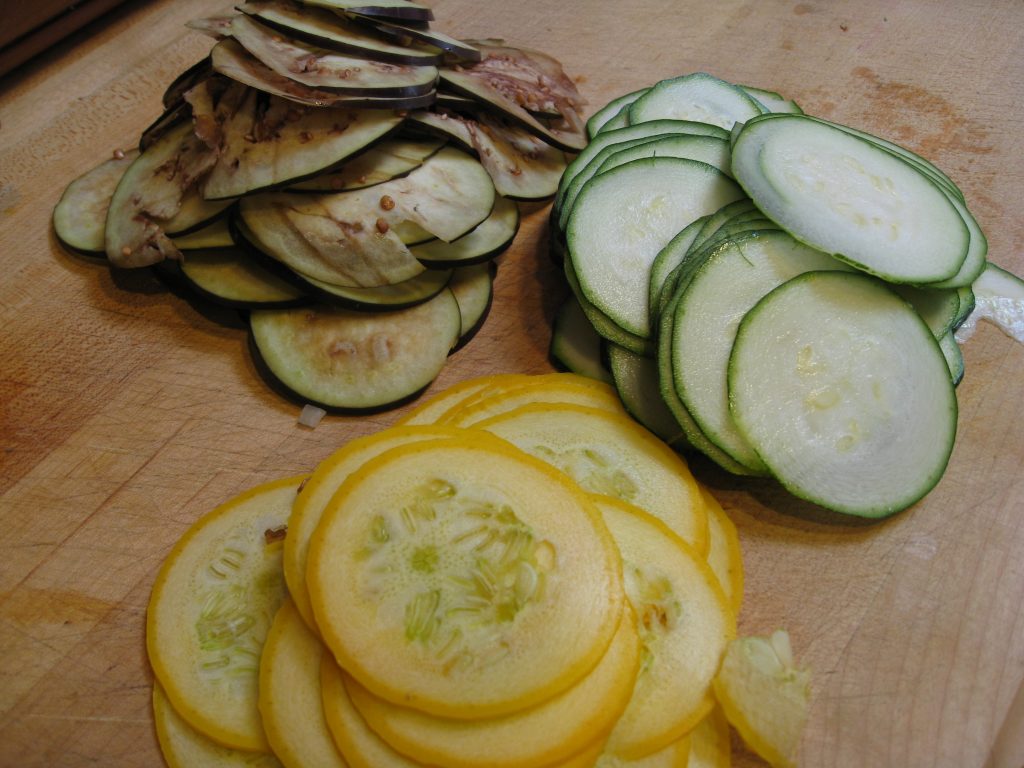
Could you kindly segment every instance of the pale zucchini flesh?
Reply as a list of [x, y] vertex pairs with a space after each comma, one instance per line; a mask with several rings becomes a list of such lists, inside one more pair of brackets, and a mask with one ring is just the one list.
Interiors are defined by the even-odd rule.
[[764, 463], [736, 428], [730, 412], [727, 373], [730, 355], [738, 326], [745, 315], [764, 295], [790, 278], [810, 270], [850, 269], [847, 265], [819, 251], [803, 245], [784, 233], [768, 233], [736, 241], [727, 241], [709, 253], [681, 292], [676, 307], [671, 340], [671, 361], [677, 394], [707, 437], [737, 461], [756, 472], [766, 471]]
[[737, 122], [743, 122], [763, 113], [765, 109], [762, 105], [740, 88], [705, 73], [696, 73], [661, 81], [635, 101], [629, 108], [629, 123], [635, 124], [658, 119], [678, 119], [702, 122], [728, 130]]
[[697, 218], [714, 212], [727, 203], [742, 197], [744, 193], [733, 181], [707, 164], [679, 158], [650, 158], [631, 162], [594, 177], [580, 194], [568, 223], [567, 239], [574, 269], [583, 293], [595, 306], [628, 332], [645, 339], [651, 335], [647, 288], [652, 264], [659, 251], [677, 233]]
[[944, 280], [957, 274], [968, 253], [970, 238], [966, 223], [943, 190], [913, 166], [876, 145], [829, 124], [799, 115], [775, 115], [748, 123], [733, 144], [733, 172], [751, 198], [764, 213], [798, 239], [892, 282], [924, 283]]
[[859, 273], [809, 272], [792, 279], [767, 295], [746, 315], [739, 329], [729, 364], [730, 407], [739, 429], [774, 475], [793, 494], [833, 510], [866, 517], [883, 517], [907, 508], [931, 490], [943, 474], [953, 446], [957, 419], [957, 402], [950, 373], [938, 342], [914, 310], [881, 282]]

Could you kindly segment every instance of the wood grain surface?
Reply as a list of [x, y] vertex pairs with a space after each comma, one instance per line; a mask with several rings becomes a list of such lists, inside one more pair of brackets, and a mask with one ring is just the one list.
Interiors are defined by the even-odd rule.
[[[228, 8], [202, 0], [127, 3], [95, 35], [73, 39], [0, 83], [0, 766], [159, 766], [150, 708], [151, 675], [144, 650], [145, 608], [155, 573], [177, 537], [203, 512], [257, 482], [309, 470], [346, 440], [391, 424], [403, 411], [362, 418], [329, 417], [313, 431], [296, 425], [297, 407], [275, 397], [254, 374], [243, 329], [232, 315], [199, 309], [165, 291], [146, 273], [119, 274], [62, 252], [50, 231], [49, 216], [66, 183], [121, 147], [128, 147], [159, 113], [161, 92], [177, 73], [206, 54], [209, 40], [184, 28], [184, 21]], [[886, 522], [860, 526], [807, 508], [769, 484], [738, 482], [695, 460], [694, 469], [724, 503], [740, 530], [748, 572], [740, 631], [753, 634], [788, 627], [797, 655], [814, 670], [813, 702], [800, 762], [809, 766], [1011, 766], [1024, 764], [1013, 752], [1014, 721], [993, 750], [1024, 676], [1024, 349], [991, 326], [982, 326], [965, 347], [966, 376], [959, 388], [959, 434], [949, 469], [936, 490], [910, 511]], [[437, 28], [459, 36], [498, 37], [555, 54], [578, 79], [591, 107], [668, 76], [704, 69], [729, 80], [775, 89], [798, 100], [806, 110], [894, 139], [932, 159], [957, 181], [988, 236], [991, 260], [1024, 274], [1024, 4], [1017, 0], [856, 0], [636, 0], [518, 1], [434, 0]], [[547, 255], [546, 206], [531, 207], [513, 248], [501, 258], [493, 312], [477, 339], [453, 357], [431, 391], [486, 372], [546, 372], [551, 317], [566, 290]], [[739, 750], [737, 765], [758, 766], [756, 758]]]

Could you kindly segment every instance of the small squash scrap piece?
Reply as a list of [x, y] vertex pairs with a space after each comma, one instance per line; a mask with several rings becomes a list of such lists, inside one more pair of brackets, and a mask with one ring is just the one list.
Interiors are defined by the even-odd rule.
[[729, 644], [714, 684], [716, 695], [729, 722], [739, 733], [746, 744], [775, 768], [791, 768], [796, 765], [795, 755], [808, 713], [810, 693], [810, 672], [795, 666], [788, 634], [783, 630], [777, 630], [769, 638], [757, 637], [738, 638]]
[[509, 446], [463, 438], [424, 441], [393, 449], [372, 460], [350, 476], [333, 497], [311, 541], [307, 580], [316, 623], [339, 664], [363, 685], [382, 698], [440, 716], [470, 719], [501, 715], [532, 706], [570, 687], [591, 671], [604, 654], [617, 627], [623, 603], [620, 555], [591, 501], [562, 474]]

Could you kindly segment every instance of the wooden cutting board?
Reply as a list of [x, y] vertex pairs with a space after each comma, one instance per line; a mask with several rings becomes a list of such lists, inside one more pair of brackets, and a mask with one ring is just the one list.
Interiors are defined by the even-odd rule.
[[[176, 538], [199, 514], [259, 481], [307, 471], [343, 442], [393, 423], [402, 410], [366, 418], [329, 418], [312, 431], [296, 425], [298, 408], [275, 397], [254, 375], [243, 331], [226, 314], [199, 309], [169, 294], [144, 273], [118, 274], [60, 251], [49, 229], [50, 212], [67, 182], [136, 137], [160, 113], [160, 94], [175, 75], [207, 52], [209, 40], [184, 28], [184, 21], [228, 8], [199, 0], [129, 3], [92, 36], [75, 39], [0, 83], [0, 752], [0, 766], [152, 766], [160, 764], [150, 713], [150, 677], [144, 646], [145, 607], [155, 572]], [[1024, 347], [986, 325], [965, 345], [966, 376], [959, 388], [959, 438], [948, 471], [936, 490], [911, 510], [887, 522], [863, 525], [810, 510], [770, 485], [742, 483], [693, 462], [739, 526], [748, 571], [742, 633], [789, 629], [797, 655], [814, 670], [813, 706], [801, 753], [807, 766], [982, 766], [989, 758], [1024, 675], [1024, 428]], [[437, 0], [437, 27], [456, 36], [503, 38], [559, 56], [595, 109], [615, 96], [677, 74], [704, 69], [727, 79], [782, 91], [809, 111], [897, 140], [932, 159], [959, 183], [988, 236], [992, 260], [1024, 274], [1024, 4], [1018, 1], [826, 0], [648, 0], [509, 3]], [[502, 257], [493, 312], [476, 341], [453, 357], [431, 391], [482, 373], [548, 371], [549, 323], [565, 289], [546, 249], [546, 206], [532, 206], [513, 248]], [[1021, 757], [1001, 759], [997, 748], [991, 765], [1020, 767]], [[737, 765], [759, 765], [751, 755], [737, 752]]]

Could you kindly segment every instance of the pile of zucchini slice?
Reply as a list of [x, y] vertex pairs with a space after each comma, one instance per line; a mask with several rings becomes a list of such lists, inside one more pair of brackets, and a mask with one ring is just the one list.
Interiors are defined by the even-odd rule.
[[987, 242], [956, 184], [933, 164], [895, 143], [803, 113], [793, 101], [769, 91], [730, 83], [696, 72], [615, 99], [591, 116], [586, 127], [590, 142], [564, 172], [552, 211], [553, 253], [563, 260], [572, 295], [555, 320], [552, 357], [572, 370], [613, 381], [633, 416], [680, 449], [701, 451], [732, 474], [773, 476], [794, 494], [837, 512], [878, 518], [905, 509], [931, 490], [943, 474], [954, 443], [957, 418], [955, 387], [963, 375], [963, 359], [954, 333], [975, 307], [973, 283], [996, 268], [987, 262]]
[[208, 56], [178, 76], [163, 95], [164, 114], [142, 134], [138, 149], [118, 153], [70, 184], [52, 217], [57, 238], [70, 249], [105, 260], [113, 268], [149, 268], [189, 294], [248, 312], [256, 364], [276, 388], [298, 401], [342, 412], [391, 407], [418, 394], [437, 374], [451, 351], [472, 336], [489, 308], [495, 259], [511, 244], [519, 225], [519, 201], [542, 200], [554, 194], [569, 157], [586, 143], [580, 95], [557, 61], [539, 52], [511, 47], [497, 40], [461, 41], [431, 28], [432, 11], [408, 0], [354, 2], [347, 0], [248, 0], [231, 15], [195, 20], [189, 26], [216, 39]]

